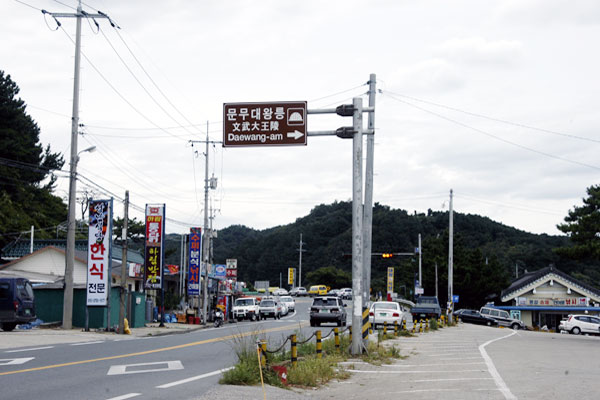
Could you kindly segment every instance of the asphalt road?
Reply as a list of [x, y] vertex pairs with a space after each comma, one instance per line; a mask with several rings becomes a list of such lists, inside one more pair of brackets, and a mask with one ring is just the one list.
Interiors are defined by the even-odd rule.
[[[269, 348], [276, 348], [290, 333], [301, 331], [302, 335], [309, 336], [317, 329], [308, 327], [308, 315], [309, 299], [302, 299], [297, 302], [297, 310], [278, 320], [269, 320], [257, 322], [226, 323], [222, 327], [200, 330], [183, 334], [144, 338], [53, 345], [6, 350], [0, 353], [0, 398], [13, 399], [91, 399], [125, 399], [137, 397], [147, 399], [162, 399], [167, 396], [182, 399], [192, 399], [218, 384], [221, 370], [231, 367], [236, 362], [235, 349], [241, 345], [253, 346], [257, 338], [268, 338]], [[325, 335], [329, 328], [324, 325], [322, 330]]]

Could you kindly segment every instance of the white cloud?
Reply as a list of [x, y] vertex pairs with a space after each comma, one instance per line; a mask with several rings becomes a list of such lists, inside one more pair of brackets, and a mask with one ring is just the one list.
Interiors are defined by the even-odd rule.
[[516, 40], [501, 40], [491, 41], [481, 37], [471, 37], [467, 38], [453, 38], [443, 43], [436, 48], [439, 54], [451, 60], [461, 64], [487, 64], [504, 66], [513, 64], [520, 59], [523, 51], [523, 46], [521, 42]]

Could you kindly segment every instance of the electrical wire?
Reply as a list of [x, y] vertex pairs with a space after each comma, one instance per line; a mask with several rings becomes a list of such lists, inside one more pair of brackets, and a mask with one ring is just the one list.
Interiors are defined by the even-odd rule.
[[38, 11], [42, 11], [42, 9], [36, 7], [24, 2], [20, 0], [13, 0], [16, 2], [31, 8], [36, 10]]
[[[103, 30], [100, 30], [103, 36], [113, 51], [130, 74], [139, 85], [155, 104], [158, 107], [172, 120], [187, 132], [193, 135], [195, 134], [190, 131], [177, 121], [156, 99], [148, 90], [144, 85], [138, 78], [118, 52], [104, 32]], [[151, 82], [157, 87], [160, 93], [166, 98], [164, 94], [158, 87], [154, 81], [150, 78]], [[172, 103], [167, 99], [167, 100], [172, 107], [174, 107]], [[187, 122], [191, 124], [187, 118], [183, 117]], [[142, 70], [148, 75], [144, 68], [142, 66]], [[139, 65], [139, 62], [134, 55], [134, 60], [135, 58]]]
[[500, 137], [480, 129], [471, 126], [438, 113], [424, 108], [409, 102], [399, 99], [388, 92], [383, 92], [381, 93], [399, 102], [420, 110], [455, 124], [474, 131], [483, 135], [487, 136], [496, 140], [527, 151], [550, 158], [593, 169], [600, 170], [600, 167], [593, 165], [569, 159], [534, 149]]
[[72, 6], [58, 0], [53, 0], [54, 2], [64, 6], [73, 10], [77, 10], [77, 7]]
[[[167, 131], [163, 129], [157, 124], [145, 115], [128, 100], [117, 90], [115, 86], [110, 83], [110, 82], [91, 61], [82, 50], [81, 54], [86, 60], [89, 64], [98, 74], [105, 82], [117, 95], [139, 115], [148, 122], [158, 128], [162, 131], [177, 139], [182, 140], [187, 142], [187, 140], [182, 138]], [[61, 25], [61, 29], [70, 41], [74, 43], [73, 39], [70, 36]]]
[[540, 132], [574, 139], [592, 142], [596, 143], [600, 143], [600, 140], [569, 134], [532, 126], [524, 124], [503, 119], [497, 118], [482, 114], [468, 111], [430, 101], [417, 98], [388, 91], [386, 92], [401, 97], [427, 104], [472, 116], [506, 124], [522, 128], [524, 128]]
[[454, 192], [454, 196], [459, 198], [463, 198], [469, 200], [486, 204], [495, 205], [503, 208], [507, 208], [530, 212], [545, 214], [547, 215], [564, 216], [564, 213], [556, 211], [547, 210], [543, 210], [538, 207], [532, 207], [521, 205], [514, 204], [503, 202], [498, 202], [490, 200], [482, 199], [467, 194], [463, 194]]
[[317, 102], [317, 101], [332, 97], [349, 92], [367, 85], [369, 83], [367, 82], [349, 89], [348, 89], [338, 92], [328, 95], [310, 100], [309, 101], [313, 102]]

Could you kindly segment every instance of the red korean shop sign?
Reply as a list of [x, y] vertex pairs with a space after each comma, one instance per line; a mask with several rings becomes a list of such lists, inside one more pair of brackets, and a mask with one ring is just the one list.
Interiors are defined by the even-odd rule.
[[110, 200], [90, 200], [89, 205], [88, 253], [87, 268], [86, 299], [87, 306], [106, 306], [110, 279], [111, 244], [112, 228], [112, 199]]

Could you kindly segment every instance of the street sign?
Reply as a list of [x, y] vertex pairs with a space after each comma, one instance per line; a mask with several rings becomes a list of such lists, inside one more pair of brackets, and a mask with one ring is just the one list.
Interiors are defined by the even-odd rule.
[[453, 303], [459, 303], [459, 295], [453, 295], [452, 298]]
[[224, 103], [223, 110], [223, 147], [259, 146], [307, 145], [307, 101], [301, 101], [291, 102], [247, 103]]
[[288, 268], [288, 285], [292, 286], [294, 285], [295, 277], [295, 273], [296, 269], [294, 268]]
[[387, 270], [387, 293], [392, 293], [394, 289], [394, 268], [392, 267], [388, 267]]

